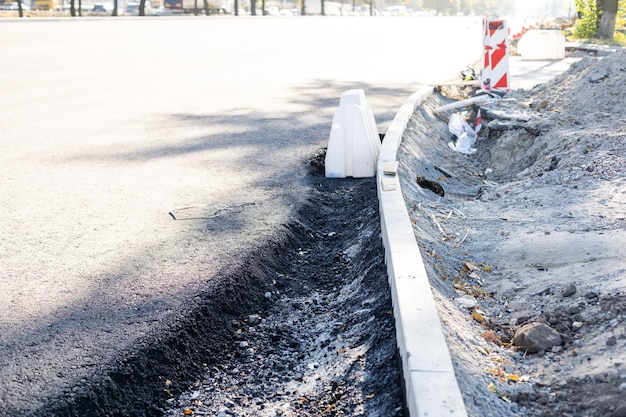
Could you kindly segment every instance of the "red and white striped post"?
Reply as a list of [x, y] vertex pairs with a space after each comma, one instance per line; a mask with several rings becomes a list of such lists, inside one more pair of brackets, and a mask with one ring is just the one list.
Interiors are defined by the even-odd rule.
[[495, 18], [485, 18], [483, 21], [483, 62], [481, 72], [480, 83], [481, 89], [490, 92], [510, 92], [510, 84], [507, 40], [508, 36], [507, 22], [503, 19]]

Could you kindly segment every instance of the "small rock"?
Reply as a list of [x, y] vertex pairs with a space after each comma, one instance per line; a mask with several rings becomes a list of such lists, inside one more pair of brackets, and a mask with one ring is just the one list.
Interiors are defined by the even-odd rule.
[[617, 340], [615, 336], [610, 336], [606, 341], [606, 345], [609, 346], [615, 346], [617, 344]]
[[242, 341], [239, 343], [239, 347], [242, 348], [247, 348], [249, 347], [249, 343], [246, 341]]
[[267, 291], [264, 295], [266, 299], [271, 299], [272, 297], [272, 293], [268, 291], [268, 293]]
[[619, 389], [625, 391], [626, 391], [626, 383], [622, 383], [621, 385], [620, 383]]
[[557, 156], [553, 156], [550, 163], [549, 167], [547, 169], [548, 171], [552, 171], [556, 169], [558, 167], [559, 159]]
[[568, 308], [568, 313], [574, 315], [580, 313], [580, 311], [581, 311], [579, 306], [572, 306]]
[[585, 293], [585, 298], [589, 299], [589, 300], [600, 297], [599, 296], [599, 294], [595, 292], [592, 291], [586, 294]]
[[246, 356], [253, 356], [255, 354], [255, 350], [252, 348], [247, 348], [245, 352]]
[[575, 285], [574, 284], [570, 284], [564, 288], [562, 292], [562, 296], [564, 297], [568, 297], [573, 295], [576, 293], [577, 289]]
[[536, 100], [531, 104], [531, 108], [537, 111], [539, 111], [545, 109], [549, 106], [549, 102], [545, 100]]
[[464, 308], [470, 309], [475, 308], [478, 304], [478, 302], [476, 298], [470, 295], [463, 295], [463, 296], [456, 298], [455, 301], [458, 305]]
[[513, 339], [513, 344], [519, 348], [529, 352], [536, 352], [550, 350], [555, 346], [560, 346], [562, 343], [561, 335], [555, 330], [547, 324], [535, 322], [522, 326], [517, 330]]
[[606, 70], [602, 68], [597, 68], [593, 70], [589, 76], [589, 81], [593, 83], [597, 83], [606, 78], [607, 78], [608, 74]]
[[537, 295], [541, 296], [544, 295], [550, 295], [551, 293], [551, 289], [549, 286], [538, 293]]
[[261, 316], [257, 314], [252, 314], [254, 315], [249, 315], [248, 319], [248, 323], [251, 325], [256, 325], [260, 323], [261, 321]]

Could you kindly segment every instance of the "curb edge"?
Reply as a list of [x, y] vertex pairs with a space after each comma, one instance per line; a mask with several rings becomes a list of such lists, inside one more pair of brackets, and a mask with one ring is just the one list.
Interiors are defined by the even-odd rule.
[[433, 92], [433, 87], [425, 87], [413, 93], [396, 114], [385, 135], [377, 163], [377, 190], [381, 223], [381, 235], [385, 252], [384, 256], [392, 298], [396, 330], [397, 345], [400, 353], [405, 389], [405, 400], [410, 417], [449, 416], [467, 417], [467, 412], [455, 374], [426, 272], [405, 203], [397, 173], [389, 173], [388, 167], [390, 162], [397, 162], [397, 154], [404, 132], [413, 113], [425, 98]]

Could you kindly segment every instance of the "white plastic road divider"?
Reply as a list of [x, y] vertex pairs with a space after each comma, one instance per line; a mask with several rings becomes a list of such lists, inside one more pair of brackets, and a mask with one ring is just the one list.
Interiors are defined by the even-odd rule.
[[518, 42], [518, 51], [523, 59], [536, 60], [549, 60], [564, 59], [565, 55], [565, 37], [557, 30], [529, 30], [523, 35]]
[[376, 162], [379, 156], [381, 144], [372, 108], [368, 102], [362, 89], [352, 89], [344, 92], [341, 96], [339, 106], [334, 114], [325, 160], [325, 176], [332, 178], [344, 178], [349, 177], [362, 178], [375, 176], [377, 167]]
[[396, 115], [385, 135], [377, 165], [377, 184], [381, 222], [381, 231], [392, 298], [396, 328], [397, 343], [401, 358], [405, 389], [406, 404], [410, 417], [467, 417], [467, 411], [457, 381], [426, 272], [401, 190], [397, 170], [397, 153], [405, 129], [416, 108], [433, 90], [429, 87], [414, 93]]

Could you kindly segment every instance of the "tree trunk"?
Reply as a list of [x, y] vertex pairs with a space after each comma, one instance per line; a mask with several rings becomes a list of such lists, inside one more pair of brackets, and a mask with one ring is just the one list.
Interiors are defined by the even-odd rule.
[[118, 0], [114, 0], [113, 5], [113, 10], [111, 16], [117, 16], [118, 14]]
[[75, 0], [70, 0], [70, 13], [72, 17], [76, 17], [76, 11], [75, 4]]
[[145, 16], [145, 1], [147, 0], [140, 0], [139, 5], [139, 7], [138, 12], [139, 16]]
[[23, 17], [23, 13], [22, 0], [18, 0], [18, 14], [21, 19]]
[[234, 15], [237, 16], [239, 15], [239, 5], [238, 0], [234, 0]]
[[600, 22], [597, 33], [597, 37], [605, 39], [613, 39], [615, 30], [617, 16], [618, 6], [618, 0], [604, 0], [602, 6], [602, 14]]
[[210, 15], [210, 11], [209, 4], [208, 0], [203, 0], [203, 4], [205, 15], [208, 16]]
[[256, 16], [256, 0], [250, 0], [250, 15], [252, 16]]

